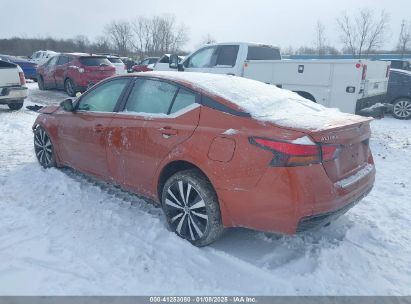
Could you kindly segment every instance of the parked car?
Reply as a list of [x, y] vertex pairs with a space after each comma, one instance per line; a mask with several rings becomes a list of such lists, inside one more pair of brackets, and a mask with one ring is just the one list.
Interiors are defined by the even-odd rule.
[[410, 61], [409, 60], [391, 59], [382, 59], [382, 61], [385, 61], [390, 62], [391, 68], [392, 69], [399, 69], [403, 70], [410, 71], [411, 69]]
[[122, 75], [127, 73], [127, 68], [123, 61], [118, 57], [114, 56], [107, 56], [107, 58], [115, 67], [116, 71], [116, 75]]
[[35, 52], [29, 57], [29, 61], [33, 62], [39, 65], [43, 64], [44, 63], [49, 59], [52, 57], [57, 55], [58, 53], [50, 50], [44, 51], [40, 50]]
[[[243, 42], [221, 43], [205, 45], [186, 57], [182, 63], [177, 64], [176, 55], [172, 56], [170, 67], [187, 72], [199, 72], [223, 74], [229, 74], [256, 80], [296, 92], [305, 98], [328, 107], [335, 107], [345, 112], [360, 114], [362, 110], [384, 101], [388, 83], [389, 63], [381, 61], [359, 60], [281, 60], [280, 48], [268, 45]], [[381, 113], [379, 109], [375, 108], [376, 112]], [[371, 115], [368, 110], [366, 116]]]
[[390, 69], [390, 75], [386, 99], [386, 102], [393, 104], [392, 114], [395, 118], [400, 119], [411, 119], [411, 71], [407, 71], [398, 69]]
[[219, 238], [225, 227], [246, 227], [258, 230], [291, 234], [327, 224], [353, 206], [371, 190], [375, 176], [374, 162], [369, 145], [371, 119], [344, 113], [315, 104], [294, 93], [256, 81], [233, 76], [199, 73], [148, 72], [110, 78], [97, 84], [74, 101], [67, 99], [58, 106], [50, 106], [43, 109], [33, 125], [35, 154], [42, 167], [68, 166], [106, 181], [110, 181], [150, 199], [161, 205], [172, 230], [195, 245], [204, 246]]
[[64, 89], [69, 96], [75, 96], [77, 92], [84, 92], [89, 87], [104, 79], [115, 75], [116, 70], [113, 64], [104, 56], [91, 55], [79, 53], [69, 53], [67, 54], [61, 54], [50, 59], [44, 64], [38, 67], [37, 71], [38, 77], [38, 85], [40, 90], [55, 89]]
[[16, 64], [6, 61], [0, 59], [0, 104], [8, 106], [10, 110], [18, 110], [22, 108], [24, 101], [28, 94], [24, 74], [21, 68]]
[[37, 81], [37, 75], [36, 71], [37, 67], [37, 64], [25, 59], [18, 57], [8, 55], [4, 55], [0, 54], [0, 60], [8, 61], [16, 64], [20, 66], [24, 73], [25, 78]]
[[126, 66], [127, 72], [129, 73], [133, 72], [133, 67], [136, 63], [133, 59], [126, 57], [120, 57], [120, 58]]
[[148, 67], [149, 65], [153, 65], [158, 61], [159, 57], [148, 57], [138, 63], [132, 67], [133, 71], [136, 72], [143, 72], [152, 71], [153, 69]]
[[[170, 68], [169, 62], [170, 64], [170, 54], [165, 54], [155, 63], [154, 63], [152, 67], [150, 65], [147, 67], [155, 71], [171, 71], [174, 69]], [[184, 60], [185, 57], [183, 56], [178, 56], [178, 61], [179, 63]]]

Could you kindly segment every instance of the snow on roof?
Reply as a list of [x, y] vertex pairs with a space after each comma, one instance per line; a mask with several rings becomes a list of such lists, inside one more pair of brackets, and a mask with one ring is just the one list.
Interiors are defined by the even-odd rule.
[[234, 76], [215, 74], [184, 72], [159, 72], [146, 72], [145, 75], [164, 77], [173, 80], [187, 82], [198, 88], [210, 93], [221, 97], [237, 105], [257, 120], [274, 123], [281, 126], [315, 130], [323, 129], [343, 123], [356, 122], [364, 119], [358, 116], [341, 112], [337, 109], [333, 108], [327, 108], [304, 98], [293, 92], [275, 87], [276, 86], [253, 80]]

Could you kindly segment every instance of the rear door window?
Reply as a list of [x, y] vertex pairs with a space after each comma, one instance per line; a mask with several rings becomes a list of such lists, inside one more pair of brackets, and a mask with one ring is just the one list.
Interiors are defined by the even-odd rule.
[[280, 60], [281, 58], [280, 52], [278, 48], [274, 48], [269, 46], [249, 46], [248, 49], [247, 60]]
[[176, 96], [170, 111], [170, 115], [181, 110], [191, 105], [196, 103], [196, 94], [193, 93], [185, 89], [181, 88], [178, 91], [177, 96]]
[[162, 81], [154, 80], [142, 79], [138, 79], [135, 84], [126, 104], [125, 111], [130, 112], [134, 112], [152, 114], [168, 114], [171, 104], [174, 98], [177, 91], [178, 87], [168, 83]]
[[217, 53], [218, 53], [216, 62], [215, 66], [218, 67], [232, 67], [234, 66], [237, 59], [237, 58], [239, 47], [238, 45], [226, 45], [218, 47]]

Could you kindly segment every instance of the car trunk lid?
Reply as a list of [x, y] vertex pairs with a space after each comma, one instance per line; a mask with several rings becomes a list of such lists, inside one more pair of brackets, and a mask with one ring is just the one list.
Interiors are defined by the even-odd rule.
[[365, 118], [356, 122], [352, 122], [346, 125], [338, 124], [323, 130], [310, 133], [310, 136], [315, 140], [313, 141], [323, 146], [337, 146], [337, 150], [334, 157], [329, 160], [323, 161], [324, 168], [331, 181], [336, 182], [350, 176], [363, 168], [368, 164], [369, 154], [369, 140], [371, 135], [370, 124], [371, 119]]

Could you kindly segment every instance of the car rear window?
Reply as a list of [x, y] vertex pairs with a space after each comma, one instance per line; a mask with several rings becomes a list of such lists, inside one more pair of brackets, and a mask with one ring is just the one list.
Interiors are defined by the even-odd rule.
[[92, 56], [94, 57], [80, 57], [79, 61], [80, 61], [81, 64], [88, 66], [94, 66], [109, 65], [111, 64], [109, 60], [105, 57], [98, 57]]
[[249, 46], [248, 49], [247, 60], [280, 60], [281, 58], [280, 52], [278, 48], [275, 48], [267, 46]]
[[108, 60], [112, 63], [123, 63], [123, 61], [119, 58], [108, 58]]

